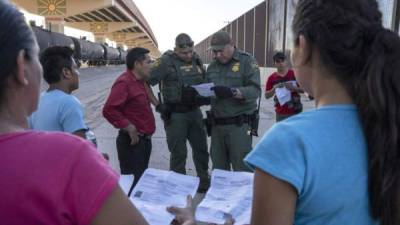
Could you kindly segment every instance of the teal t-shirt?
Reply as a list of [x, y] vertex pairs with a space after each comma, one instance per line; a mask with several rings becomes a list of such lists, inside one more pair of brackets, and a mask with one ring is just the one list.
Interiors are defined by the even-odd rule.
[[60, 90], [53, 90], [48, 92], [43, 92], [40, 97], [37, 111], [32, 114], [29, 119], [30, 128], [34, 130], [49, 131], [59, 131], [71, 133], [81, 130], [86, 130], [87, 128], [84, 121], [84, 110], [79, 100], [75, 97], [71, 95], [67, 94]]
[[308, 111], [289, 118], [274, 125], [264, 136], [254, 149], [246, 156], [245, 161], [253, 168], [257, 168], [281, 180], [288, 182], [297, 190], [298, 196], [294, 225], [366, 225], [379, 224], [371, 218], [369, 211], [367, 161], [367, 149], [366, 142], [355, 105], [330, 105]]

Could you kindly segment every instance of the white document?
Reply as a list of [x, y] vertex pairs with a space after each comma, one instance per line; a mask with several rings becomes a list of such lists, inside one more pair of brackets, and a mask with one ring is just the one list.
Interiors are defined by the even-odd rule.
[[215, 94], [213, 90], [210, 89], [213, 87], [214, 87], [214, 83], [202, 83], [204, 84], [194, 85], [190, 86], [193, 87], [198, 93], [200, 95], [204, 97], [208, 97], [215, 96]]
[[149, 168], [144, 173], [131, 194], [131, 200], [142, 214], [150, 225], [169, 225], [175, 217], [165, 210], [168, 206], [186, 207], [186, 200], [188, 195], [194, 196], [197, 190], [199, 183], [199, 178], [191, 176], [179, 174], [171, 171], [167, 171]]
[[236, 172], [214, 169], [212, 173], [211, 182], [211, 186], [202, 202], [198, 206], [196, 212], [196, 219], [199, 221], [211, 223], [221, 224], [225, 223], [225, 219], [231, 216], [235, 219], [235, 224], [250, 224], [251, 208], [253, 196], [253, 184], [254, 174], [247, 172]]
[[290, 101], [291, 99], [291, 92], [285, 87], [280, 87], [282, 88], [277, 88], [275, 89], [275, 93], [279, 103], [281, 106]]
[[127, 195], [133, 183], [134, 179], [134, 175], [122, 175], [122, 174], [120, 175], [119, 184], [121, 188], [124, 192]]

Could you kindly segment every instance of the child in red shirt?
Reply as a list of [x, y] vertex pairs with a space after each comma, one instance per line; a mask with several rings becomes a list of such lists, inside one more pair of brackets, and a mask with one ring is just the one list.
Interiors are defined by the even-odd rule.
[[[296, 81], [293, 70], [288, 69], [285, 53], [279, 52], [273, 56], [274, 64], [278, 71], [270, 75], [267, 81], [266, 86], [265, 96], [267, 99], [274, 96], [276, 117], [276, 122], [283, 120], [302, 111], [302, 105], [299, 93], [304, 93], [303, 89], [299, 87]], [[281, 105], [278, 100], [276, 93], [276, 88], [286, 88], [289, 92], [290, 90], [291, 100]]]

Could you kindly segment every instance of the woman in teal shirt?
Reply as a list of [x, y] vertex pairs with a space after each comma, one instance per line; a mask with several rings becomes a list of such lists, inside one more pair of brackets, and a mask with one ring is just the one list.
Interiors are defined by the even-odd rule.
[[252, 221], [252, 225], [320, 225], [367, 225], [374, 224], [391, 225], [400, 224], [400, 101], [400, 40], [398, 35], [382, 27], [381, 15], [376, 0], [299, 0], [293, 22], [294, 48], [292, 52], [292, 60], [297, 80], [306, 91], [315, 97], [316, 109], [292, 117], [272, 127], [255, 148], [244, 160], [255, 169], [255, 176]]

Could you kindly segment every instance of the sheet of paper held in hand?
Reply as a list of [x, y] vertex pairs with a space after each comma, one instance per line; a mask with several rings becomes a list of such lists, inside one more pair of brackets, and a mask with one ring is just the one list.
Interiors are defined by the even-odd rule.
[[194, 85], [190, 86], [193, 87], [198, 93], [200, 95], [204, 97], [208, 97], [215, 96], [214, 90], [213, 92], [211, 89], [213, 86], [214, 88], [214, 83], [202, 83], [204, 84]]
[[211, 186], [202, 202], [198, 206], [196, 212], [196, 220], [210, 223], [223, 224], [227, 217], [232, 216], [235, 220], [235, 224], [250, 224], [251, 209], [253, 194], [253, 180], [254, 176], [253, 173], [245, 172], [237, 172], [214, 169], [212, 173]]
[[[286, 88], [287, 87], [283, 87], [281, 88], [276, 88], [275, 90], [276, 96], [280, 105], [282, 106], [283, 105], [291, 100], [291, 91]], [[294, 86], [297, 86], [297, 82], [295, 81], [288, 81], [284, 83], [289, 83]]]
[[281, 106], [290, 101], [291, 99], [291, 92], [285, 87], [280, 87], [282, 88], [277, 88], [275, 89], [275, 93], [279, 103]]
[[144, 173], [131, 194], [131, 200], [142, 214], [150, 225], [169, 225], [175, 217], [165, 210], [169, 206], [185, 207], [186, 205], [188, 195], [194, 196], [197, 190], [199, 183], [199, 178], [191, 176], [179, 174], [171, 171], [167, 171], [149, 168]]

